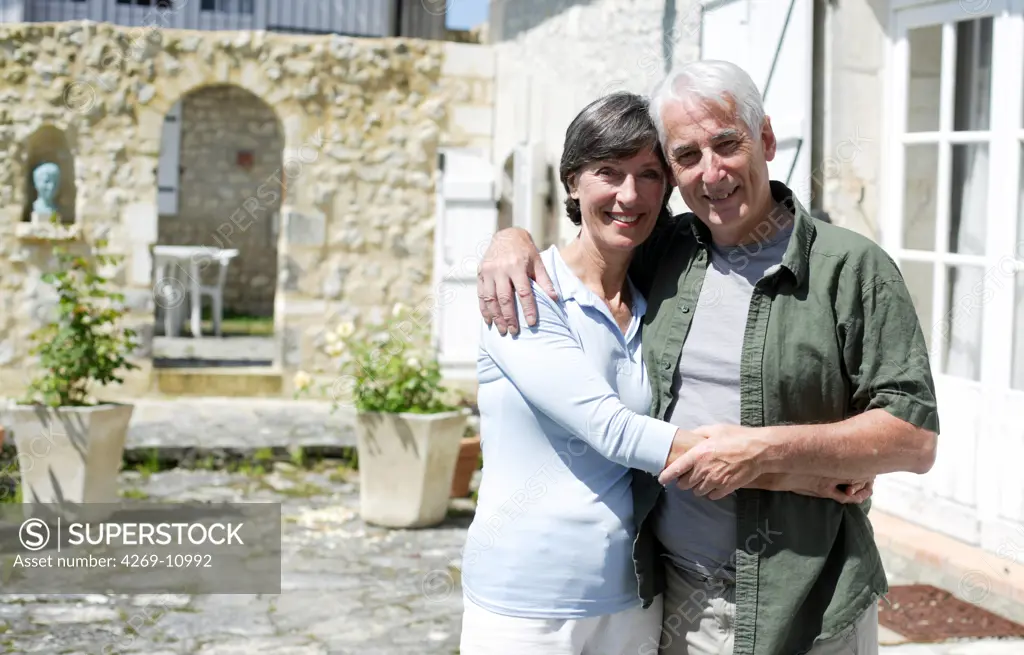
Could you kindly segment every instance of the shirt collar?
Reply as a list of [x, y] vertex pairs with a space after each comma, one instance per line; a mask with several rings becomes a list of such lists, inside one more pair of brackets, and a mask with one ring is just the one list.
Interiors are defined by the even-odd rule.
[[[550, 275], [560, 298], [564, 301], [573, 300], [579, 304], [598, 308], [608, 313], [607, 306], [589, 289], [574, 274], [562, 257], [556, 246], [552, 245], [547, 250], [552, 266], [548, 267]], [[640, 292], [627, 274], [626, 282], [629, 286], [632, 302], [632, 314], [634, 318], [639, 319], [645, 315], [647, 307], [646, 299]]]
[[[794, 278], [798, 287], [803, 286], [807, 278], [809, 265], [810, 251], [816, 232], [814, 219], [800, 203], [789, 188], [781, 182], [773, 180], [769, 182], [773, 200], [786, 207], [794, 216], [794, 222], [789, 242], [781, 263], [780, 270], [787, 270]], [[711, 243], [711, 232], [701, 220], [691, 213], [691, 229], [695, 238], [701, 245], [708, 247]]]

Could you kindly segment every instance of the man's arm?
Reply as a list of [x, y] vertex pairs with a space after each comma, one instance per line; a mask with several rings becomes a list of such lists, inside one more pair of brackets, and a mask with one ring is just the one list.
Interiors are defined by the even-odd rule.
[[896, 471], [928, 472], [935, 461], [939, 424], [934, 389], [926, 346], [908, 290], [891, 260], [879, 257], [870, 263], [875, 267], [868, 283], [860, 279], [850, 301], [837, 308], [844, 369], [851, 392], [850, 402], [857, 415], [829, 424], [772, 426], [763, 428], [718, 425], [694, 430], [709, 439], [670, 465], [660, 477], [663, 484], [678, 478], [680, 486], [715, 500], [745, 485], [765, 472], [796, 472], [859, 479]]
[[[717, 500], [741, 488], [755, 488], [803, 493], [810, 487], [819, 491], [809, 494], [836, 498], [828, 489], [843, 484], [861, 484], [879, 474], [899, 470], [914, 457], [899, 452], [902, 440], [899, 435], [880, 442], [878, 429], [862, 426], [860, 433], [833, 434], [828, 431], [863, 416], [836, 424], [755, 428], [721, 424], [696, 428], [692, 433], [707, 438], [670, 463], [658, 477], [662, 484], [677, 483], [680, 488], [693, 490], [695, 494]], [[856, 442], [852, 452], [843, 441]], [[849, 460], [853, 451], [857, 453], [855, 462]]]
[[531, 327], [537, 324], [537, 309], [530, 280], [534, 279], [551, 299], [557, 301], [558, 297], [529, 232], [520, 228], [506, 228], [495, 234], [478, 267], [477, 286], [480, 312], [488, 326], [494, 325], [501, 336], [518, 334], [520, 330], [517, 308], [517, 300], [522, 307], [526, 325]]
[[894, 417], [883, 409], [874, 409], [865, 413], [837, 423], [817, 425], [765, 427], [764, 438], [766, 447], [761, 457], [764, 471], [774, 473], [803, 473], [822, 476], [840, 474], [854, 479], [872, 477], [890, 472], [906, 471], [922, 474], [927, 473], [934, 464], [937, 444], [936, 433]]
[[[557, 301], [558, 297], [542, 262], [537, 248], [529, 232], [521, 228], [506, 228], [495, 233], [478, 267], [477, 286], [480, 313], [487, 325], [495, 325], [500, 335], [518, 334], [521, 328], [517, 311], [517, 303], [522, 306], [526, 325], [532, 327], [537, 322], [537, 311], [530, 280], [536, 281], [551, 299]], [[684, 220], [683, 216], [673, 216], [666, 208], [660, 214], [651, 235], [635, 250], [629, 273], [642, 293], [646, 295], [656, 267], [671, 241], [671, 237]]]

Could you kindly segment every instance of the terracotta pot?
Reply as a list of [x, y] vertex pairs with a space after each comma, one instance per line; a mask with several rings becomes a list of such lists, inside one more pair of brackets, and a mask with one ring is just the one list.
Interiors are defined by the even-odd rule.
[[478, 467], [481, 448], [479, 435], [468, 438], [463, 438], [461, 441], [459, 454], [451, 486], [451, 498], [463, 498], [469, 496], [471, 479]]

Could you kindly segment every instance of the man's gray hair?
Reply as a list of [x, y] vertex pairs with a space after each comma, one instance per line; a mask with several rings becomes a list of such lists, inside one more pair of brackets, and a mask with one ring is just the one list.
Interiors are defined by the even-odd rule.
[[[570, 178], [574, 176], [585, 166], [594, 162], [609, 159], [626, 159], [632, 157], [645, 150], [656, 154], [667, 180], [670, 174], [668, 166], [658, 142], [658, 135], [651, 121], [648, 102], [645, 97], [624, 91], [618, 91], [602, 97], [590, 103], [576, 116], [567, 129], [559, 170], [560, 178], [567, 195], [565, 202], [567, 216], [576, 225], [581, 225], [582, 217], [579, 202], [570, 196]], [[665, 205], [672, 190], [671, 186], [666, 186]]]
[[702, 60], [688, 63], [672, 70], [655, 87], [651, 93], [650, 114], [658, 133], [661, 144], [667, 146], [662, 114], [665, 102], [693, 99], [716, 106], [730, 112], [735, 111], [754, 138], [759, 135], [765, 119], [765, 113], [761, 93], [747, 72], [733, 63], [717, 60]]

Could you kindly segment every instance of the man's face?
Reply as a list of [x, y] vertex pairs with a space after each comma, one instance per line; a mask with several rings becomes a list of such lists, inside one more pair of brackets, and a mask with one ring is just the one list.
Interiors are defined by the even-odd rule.
[[761, 220], [771, 203], [767, 162], [774, 158], [776, 142], [770, 123], [767, 119], [759, 134], [754, 138], [734, 109], [725, 109], [696, 100], [685, 99], [666, 101], [662, 114], [667, 141], [665, 151], [681, 194], [688, 207], [715, 232], [739, 235], [743, 229]]

